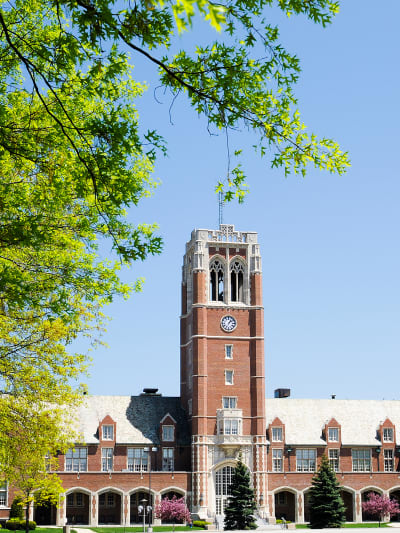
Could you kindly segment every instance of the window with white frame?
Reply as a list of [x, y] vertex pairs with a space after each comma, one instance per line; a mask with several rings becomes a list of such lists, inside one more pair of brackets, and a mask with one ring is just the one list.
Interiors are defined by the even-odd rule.
[[331, 467], [335, 472], [339, 472], [339, 449], [335, 448], [336, 449], [329, 449], [329, 463]]
[[384, 449], [384, 471], [387, 472], [393, 472], [394, 470], [394, 465], [393, 450], [391, 449]]
[[296, 470], [302, 472], [314, 472], [316, 467], [316, 449], [312, 448], [310, 449], [304, 448], [296, 449]]
[[74, 449], [70, 449], [66, 452], [65, 459], [65, 470], [75, 472], [83, 472], [87, 471], [87, 447], [78, 447]]
[[162, 470], [165, 471], [173, 471], [174, 469], [174, 449], [172, 448], [163, 448], [162, 451]]
[[393, 442], [393, 428], [383, 428], [383, 442]]
[[339, 428], [331, 427], [329, 427], [328, 430], [328, 441], [333, 442], [339, 442]]
[[162, 440], [164, 441], [173, 442], [174, 440], [174, 426], [170, 425], [163, 425], [162, 428]]
[[233, 385], [234, 370], [225, 370], [225, 384], [228, 385]]
[[127, 470], [135, 472], [148, 472], [148, 451], [141, 448], [127, 448]]
[[8, 487], [7, 483], [4, 483], [0, 485], [0, 506], [7, 506], [8, 492]]
[[113, 468], [113, 448], [102, 448], [102, 471], [105, 472], [111, 471]]
[[272, 441], [275, 442], [282, 442], [283, 440], [283, 431], [282, 427], [273, 427], [272, 430]]
[[220, 433], [224, 434], [225, 435], [238, 435], [239, 433], [239, 419], [235, 418], [224, 418], [223, 420], [223, 424], [221, 424], [220, 429]]
[[115, 497], [115, 493], [111, 492], [107, 492], [109, 493], [103, 493], [99, 495], [99, 507], [108, 507], [110, 508], [115, 507], [116, 500]]
[[114, 426], [112, 425], [103, 425], [102, 428], [102, 439], [105, 440], [114, 440]]
[[273, 472], [282, 472], [283, 470], [283, 450], [281, 449], [273, 449], [272, 452], [272, 468]]
[[371, 471], [371, 449], [352, 449], [352, 472], [367, 472]]
[[225, 358], [228, 359], [233, 359], [233, 345], [229, 344], [230, 345], [225, 345]]
[[237, 397], [223, 397], [222, 400], [222, 405], [224, 409], [235, 409], [237, 406]]

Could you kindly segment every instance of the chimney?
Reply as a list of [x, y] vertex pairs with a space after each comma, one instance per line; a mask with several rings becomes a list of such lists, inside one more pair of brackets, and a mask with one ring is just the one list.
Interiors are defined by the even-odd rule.
[[274, 390], [274, 398], [285, 398], [290, 397], [290, 389], [286, 388], [279, 388]]

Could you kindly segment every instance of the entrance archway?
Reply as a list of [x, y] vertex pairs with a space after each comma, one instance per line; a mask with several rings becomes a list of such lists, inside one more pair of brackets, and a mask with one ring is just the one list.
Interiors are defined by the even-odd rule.
[[142, 500], [145, 499], [147, 500], [146, 506], [151, 505], [153, 508], [153, 494], [150, 495], [150, 504], [149, 501], [149, 492], [142, 491], [138, 491], [131, 494], [130, 499], [130, 523], [132, 524], [139, 523], [143, 523], [143, 514], [139, 512], [139, 506], [143, 506]]
[[34, 511], [34, 520], [36, 524], [41, 526], [48, 525], [56, 525], [57, 511], [56, 506], [51, 504], [47, 502], [40, 504], [35, 504]]
[[295, 505], [295, 497], [294, 493], [284, 490], [279, 492], [275, 493], [275, 516], [277, 520], [283, 518], [292, 522], [295, 522], [296, 510]]
[[[389, 493], [389, 497], [397, 501], [400, 507], [400, 489], [396, 489]], [[394, 522], [399, 522], [400, 520], [400, 514], [396, 515], [394, 515], [391, 517], [391, 521]]]
[[225, 466], [216, 471], [215, 483], [216, 505], [216, 514], [220, 515], [224, 514], [224, 511], [227, 505], [228, 499], [231, 493], [231, 486], [234, 470], [234, 468], [230, 466]]
[[[373, 489], [368, 489], [363, 492], [361, 496], [361, 500], [362, 502], [366, 502], [369, 498], [368, 499], [369, 494], [373, 493], [377, 495], [381, 495], [382, 494], [378, 491]], [[363, 511], [362, 509], [362, 521], [376, 521], [376, 516], [370, 514]]]
[[[177, 499], [181, 499], [185, 495], [173, 490], [171, 490], [167, 492], [162, 494], [161, 496], [161, 500], [163, 500], [165, 498], [171, 500], [175, 497]], [[178, 521], [177, 519], [175, 522], [177, 524], [182, 524], [183, 522], [183, 520]], [[162, 524], [166, 523], [170, 523], [170, 521], [168, 520], [162, 520]]]
[[68, 525], [89, 525], [89, 496], [82, 492], [78, 491], [74, 491], [67, 494], [66, 499], [66, 516]]
[[351, 492], [346, 490], [342, 490], [341, 492], [341, 496], [345, 507], [345, 518], [346, 522], [353, 522], [354, 520], [354, 494]]
[[111, 491], [107, 491], [99, 494], [99, 524], [105, 525], [110, 524], [121, 524], [121, 496], [117, 492]]

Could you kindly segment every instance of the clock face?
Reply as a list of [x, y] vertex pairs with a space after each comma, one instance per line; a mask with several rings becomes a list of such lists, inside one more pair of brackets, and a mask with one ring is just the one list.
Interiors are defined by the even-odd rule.
[[237, 323], [235, 318], [229, 315], [227, 315], [221, 318], [221, 327], [224, 331], [229, 332], [233, 331], [236, 327]]

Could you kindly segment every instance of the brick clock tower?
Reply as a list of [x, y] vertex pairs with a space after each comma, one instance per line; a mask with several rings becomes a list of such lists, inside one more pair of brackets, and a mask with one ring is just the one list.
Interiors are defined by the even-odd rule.
[[266, 516], [267, 477], [266, 472], [265, 384], [261, 259], [256, 232], [237, 232], [232, 225], [221, 224], [219, 230], [194, 230], [186, 247], [183, 267], [181, 333], [181, 401], [191, 420], [192, 446], [192, 509], [204, 518], [222, 514], [226, 505], [231, 477], [239, 452], [251, 473], [260, 515]]

